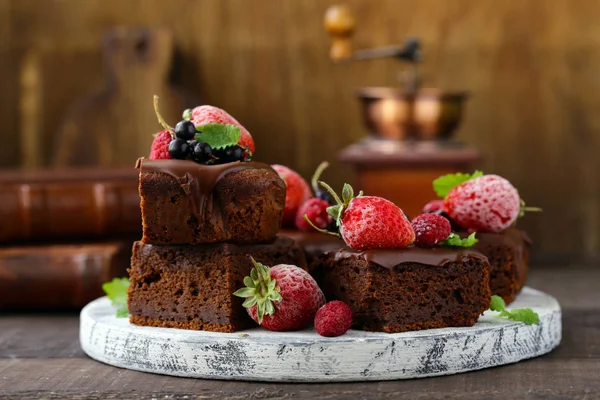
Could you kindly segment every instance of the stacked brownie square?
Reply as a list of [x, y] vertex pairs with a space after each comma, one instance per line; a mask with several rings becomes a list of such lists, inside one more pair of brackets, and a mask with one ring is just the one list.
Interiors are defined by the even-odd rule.
[[233, 292], [243, 286], [243, 279], [253, 267], [249, 255], [265, 265], [291, 264], [306, 268], [304, 254], [291, 239], [277, 236], [285, 204], [286, 185], [269, 165], [255, 162], [236, 162], [218, 165], [204, 165], [185, 160], [150, 160], [142, 158], [138, 162], [143, 232], [142, 240], [134, 243], [130, 271], [130, 285], [128, 293], [128, 305], [132, 324], [225, 332], [233, 332], [247, 328], [254, 324], [242, 306], [243, 299], [232, 296]]

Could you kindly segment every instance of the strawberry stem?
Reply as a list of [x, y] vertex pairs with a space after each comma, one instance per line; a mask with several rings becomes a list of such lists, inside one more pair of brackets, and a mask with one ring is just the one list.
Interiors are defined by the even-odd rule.
[[336, 193], [328, 184], [322, 181], [318, 181], [318, 184], [327, 190], [332, 196], [337, 203], [338, 204], [342, 205], [344, 204], [337, 194]]
[[323, 161], [317, 168], [311, 180], [311, 185], [315, 194], [316, 194], [319, 188], [318, 186], [318, 182], [323, 172], [329, 165], [328, 161]]
[[308, 217], [308, 215], [304, 213], [303, 217], [305, 221], [309, 223], [309, 225], [313, 227], [316, 230], [322, 233], [331, 235], [336, 237], [341, 238], [341, 236], [339, 233], [335, 232], [331, 232], [327, 230], [319, 228], [312, 223]]
[[524, 200], [522, 199], [520, 199], [520, 203], [521, 205], [518, 217], [522, 217], [524, 216], [526, 212], [541, 212], [543, 211], [542, 208], [536, 207], [532, 207], [526, 206], [526, 204]]
[[159, 123], [163, 128], [167, 130], [173, 135], [174, 131], [174, 130], [175, 129], [168, 125], [162, 116], [159, 111], [158, 103], [159, 97], [156, 95], [154, 95], [153, 100], [154, 109]]
[[542, 208], [538, 207], [522, 207], [521, 210], [525, 212], [542, 212], [543, 210]]

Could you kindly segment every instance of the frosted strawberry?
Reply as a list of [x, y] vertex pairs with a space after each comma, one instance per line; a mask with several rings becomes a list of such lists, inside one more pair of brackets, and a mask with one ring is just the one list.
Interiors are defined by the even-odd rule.
[[[415, 240], [415, 233], [406, 215], [400, 208], [390, 201], [380, 197], [372, 196], [363, 196], [361, 191], [356, 198], [352, 187], [347, 184], [343, 185], [342, 200], [324, 181], [319, 184], [330, 192], [337, 204], [328, 208], [327, 212], [336, 220], [339, 227], [339, 234], [313, 227], [319, 231], [341, 237], [349, 247], [358, 250], [365, 250], [383, 248], [402, 248], [411, 245]], [[305, 216], [306, 221], [311, 221]]]
[[168, 151], [169, 145], [173, 138], [171, 132], [167, 130], [163, 130], [156, 135], [152, 143], [149, 158], [153, 160], [162, 159], [170, 159], [172, 158]]
[[264, 328], [273, 331], [282, 331], [299, 330], [304, 328], [313, 322], [317, 310], [325, 304], [325, 298], [322, 291], [310, 274], [297, 266], [282, 264], [274, 266], [270, 268], [251, 259], [254, 266], [250, 275], [244, 278], [244, 287], [236, 291], [234, 295], [246, 299], [243, 304], [251, 318]]
[[286, 198], [282, 224], [283, 227], [294, 227], [297, 213], [299, 209], [308, 199], [312, 197], [312, 192], [307, 182], [296, 172], [285, 166], [276, 164], [271, 166], [286, 183]]
[[483, 232], [501, 232], [513, 224], [522, 212], [522, 203], [517, 189], [505, 178], [495, 175], [484, 175], [466, 181], [452, 188], [444, 200], [444, 210], [456, 223], [465, 228]]
[[241, 125], [238, 121], [225, 111], [217, 107], [206, 105], [202, 105], [191, 110], [191, 120], [195, 126], [211, 124], [212, 123], [236, 125], [240, 130], [241, 135], [238, 143], [241, 147], [246, 148], [253, 153], [255, 150], [255, 145], [252, 136], [245, 127]]

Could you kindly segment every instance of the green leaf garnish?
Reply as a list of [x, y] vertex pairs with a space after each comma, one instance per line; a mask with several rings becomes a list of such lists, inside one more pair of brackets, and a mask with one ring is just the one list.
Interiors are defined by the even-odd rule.
[[256, 305], [257, 309], [257, 317], [259, 325], [262, 324], [265, 315], [273, 315], [276, 311], [273, 302], [280, 302], [282, 299], [276, 280], [271, 278], [270, 268], [262, 264], [257, 262], [251, 257], [250, 258], [254, 266], [251, 271], [250, 276], [246, 276], [243, 281], [245, 286], [233, 293], [234, 296], [245, 298], [243, 306], [249, 308]]
[[204, 142], [211, 146], [212, 149], [220, 149], [235, 145], [239, 142], [241, 134], [239, 127], [231, 124], [222, 124], [213, 123], [209, 124], [196, 126], [197, 134], [196, 132], [195, 139], [199, 142]]
[[438, 196], [443, 198], [447, 196], [450, 191], [455, 187], [467, 181], [484, 175], [482, 171], [476, 171], [472, 174], [462, 173], [449, 174], [439, 177], [433, 181], [433, 189]]
[[452, 232], [446, 240], [438, 242], [438, 245], [442, 246], [451, 247], [462, 247], [466, 248], [471, 247], [476, 244], [479, 240], [475, 237], [476, 233], [475, 232], [471, 233], [468, 237], [462, 238], [456, 233]]
[[105, 283], [101, 286], [103, 290], [111, 301], [113, 306], [117, 308], [116, 315], [119, 318], [128, 317], [127, 292], [130, 282], [128, 278], [115, 278], [110, 282]]
[[501, 313], [497, 317], [504, 317], [508, 319], [516, 321], [525, 323], [526, 325], [539, 324], [539, 315], [530, 308], [523, 308], [511, 310], [506, 310], [504, 300], [500, 296], [494, 295], [491, 298], [490, 306], [490, 310], [495, 311]]

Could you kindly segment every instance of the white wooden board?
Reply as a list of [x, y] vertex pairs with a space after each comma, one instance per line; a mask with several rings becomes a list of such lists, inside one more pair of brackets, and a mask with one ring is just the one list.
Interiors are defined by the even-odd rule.
[[107, 298], [100, 298], [87, 305], [81, 312], [80, 339], [83, 350], [94, 359], [118, 367], [147, 372], [185, 377], [236, 380], [304, 382], [391, 380], [452, 374], [512, 363], [547, 353], [559, 345], [561, 338], [561, 313], [559, 304], [552, 296], [526, 287], [510, 308], [530, 307], [540, 314], [541, 324], [530, 326], [493, 317], [489, 311], [471, 328], [449, 328], [391, 334], [366, 332], [352, 330], [338, 338], [322, 338], [312, 329], [298, 332], [280, 333], [267, 331], [259, 328], [236, 333], [220, 333], [136, 326], [129, 323], [127, 319], [114, 317], [115, 311]]

